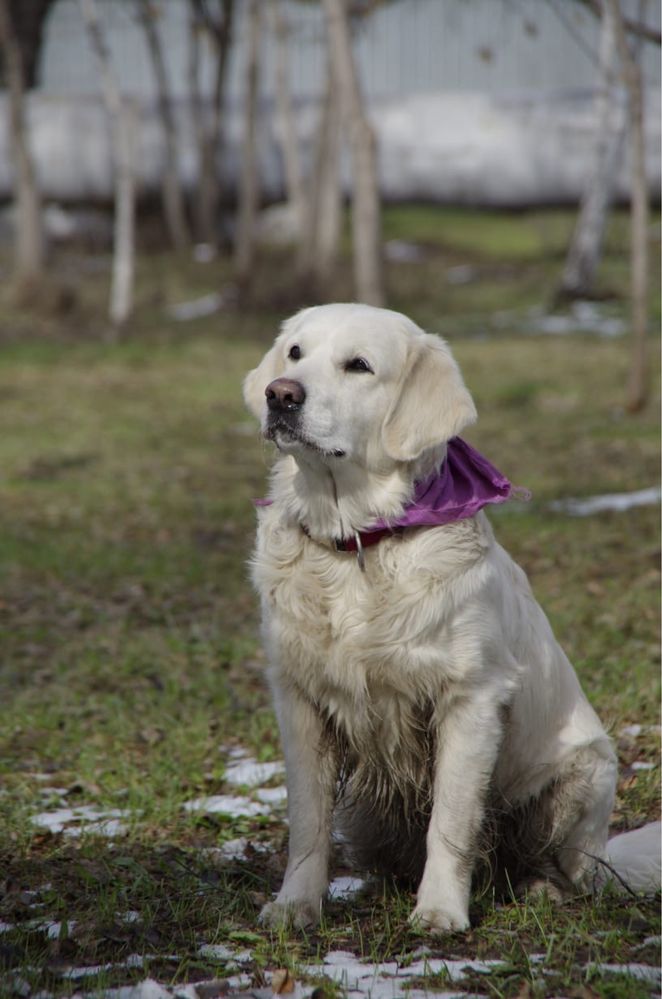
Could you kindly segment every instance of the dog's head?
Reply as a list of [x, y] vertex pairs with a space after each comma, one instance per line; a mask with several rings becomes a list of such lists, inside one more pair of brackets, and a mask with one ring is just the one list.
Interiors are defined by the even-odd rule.
[[384, 470], [392, 463], [416, 461], [427, 450], [443, 444], [476, 419], [476, 410], [448, 346], [440, 338], [426, 334], [401, 313], [357, 304], [333, 304], [306, 309], [285, 322], [273, 347], [244, 381], [244, 396], [249, 409], [260, 419], [264, 434], [283, 452], [293, 454], [298, 460], [332, 462], [352, 461], [373, 470]]

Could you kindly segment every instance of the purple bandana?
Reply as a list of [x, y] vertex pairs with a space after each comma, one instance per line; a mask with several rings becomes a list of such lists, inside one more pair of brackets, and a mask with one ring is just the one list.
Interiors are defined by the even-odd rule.
[[[360, 535], [365, 544], [367, 534], [388, 531], [399, 527], [440, 526], [473, 516], [486, 505], [504, 503], [517, 492], [519, 499], [530, 499], [528, 491], [516, 487], [483, 456], [461, 438], [455, 437], [448, 442], [446, 458], [440, 469], [425, 480], [416, 483], [413, 497], [399, 517], [391, 521], [379, 519]], [[271, 505], [271, 499], [255, 500], [257, 506]]]
[[476, 450], [458, 436], [448, 442], [446, 458], [441, 468], [425, 480], [416, 483], [413, 499], [406, 506], [401, 516], [392, 521], [379, 520], [370, 529], [377, 530], [390, 527], [438, 526], [471, 517], [488, 504], [505, 502], [512, 496], [513, 488], [509, 480]]

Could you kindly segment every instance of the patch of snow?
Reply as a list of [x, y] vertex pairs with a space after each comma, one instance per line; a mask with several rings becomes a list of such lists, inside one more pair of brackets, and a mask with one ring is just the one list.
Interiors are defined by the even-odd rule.
[[[660, 847], [662, 840], [662, 822], [656, 821], [645, 825], [637, 829], [621, 833], [609, 839], [607, 846], [607, 859], [633, 892], [653, 893], [659, 891], [662, 874], [662, 861]], [[618, 889], [619, 882], [613, 882]]]
[[364, 879], [347, 876], [343, 876], [333, 880], [329, 886], [328, 895], [330, 899], [345, 901], [362, 890], [366, 883]]
[[201, 812], [207, 814], [221, 814], [230, 818], [247, 817], [253, 817], [269, 813], [270, 809], [267, 805], [250, 801], [244, 797], [225, 795], [216, 795], [196, 799], [184, 803], [182, 807], [188, 812]]
[[196, 988], [195, 984], [186, 984], [188, 985], [177, 986], [171, 994], [176, 999], [199, 999], [199, 994]]
[[236, 786], [256, 787], [283, 773], [285, 764], [281, 761], [261, 763], [251, 758], [246, 758], [226, 767], [224, 778], [226, 782]]
[[305, 973], [312, 976], [321, 974], [348, 990], [368, 991], [368, 989], [363, 983], [370, 981], [369, 992], [374, 995], [373, 990], [376, 981], [383, 981], [382, 974], [386, 973], [393, 976], [397, 971], [397, 962], [390, 962], [383, 964], [364, 964], [358, 958], [347, 955], [344, 961], [334, 962], [328, 962], [328, 954], [323, 965], [309, 965], [304, 967]]
[[213, 292], [192, 300], [168, 306], [166, 311], [170, 317], [177, 321], [189, 321], [213, 315], [221, 309], [225, 303], [224, 296], [219, 292]]
[[242, 973], [237, 975], [231, 976], [226, 980], [229, 990], [245, 988], [251, 984], [251, 978], [247, 973]]
[[419, 262], [425, 258], [425, 253], [422, 247], [413, 242], [400, 239], [391, 239], [385, 242], [384, 248], [385, 258], [389, 261], [399, 263]]
[[479, 993], [453, 992], [416, 989], [408, 989], [402, 993], [408, 999], [487, 999], [487, 996]]
[[662, 735], [662, 726], [658, 725], [652, 725], [632, 724], [621, 729], [619, 734], [622, 736], [627, 736], [637, 738], [643, 734], [652, 733], [657, 734], [658, 736]]
[[128, 828], [126, 824], [117, 819], [109, 819], [97, 822], [88, 823], [83, 826], [66, 827], [63, 831], [63, 835], [67, 837], [77, 837], [84, 833], [87, 834], [93, 834], [109, 838], [126, 835]]
[[31, 817], [31, 822], [38, 827], [43, 828], [55, 834], [62, 833], [71, 836], [77, 836], [83, 832], [96, 832], [102, 835], [110, 836], [119, 835], [126, 831], [126, 827], [117, 820], [127, 817], [129, 813], [114, 809], [101, 810], [93, 806], [79, 806], [71, 808], [63, 808], [40, 813]]
[[[106, 989], [101, 993], [87, 994], [90, 999], [172, 999], [174, 993], [151, 978], [135, 985], [123, 986], [118, 988]], [[83, 999], [78, 992], [73, 999]]]
[[277, 807], [286, 803], [287, 799], [287, 790], [285, 786], [271, 788], [259, 788], [254, 792], [254, 796], [259, 801]]
[[635, 761], [630, 764], [632, 771], [646, 771], [651, 770], [655, 768], [655, 764], [651, 762], [645, 761]]
[[235, 951], [224, 944], [202, 944], [197, 951], [199, 955], [213, 960], [226, 961], [230, 961], [235, 964], [240, 965], [248, 963], [252, 961], [254, 957], [253, 952], [249, 950]]
[[125, 961], [114, 963], [108, 963], [101, 965], [80, 967], [67, 969], [61, 973], [62, 977], [71, 980], [77, 980], [104, 972], [120, 968], [139, 968], [143, 967], [144, 959], [141, 955], [134, 954], [129, 956]]
[[198, 954], [202, 957], [208, 958], [213, 960], [226, 961], [234, 960], [234, 951], [230, 948], [223, 944], [202, 944], [198, 950]]
[[52, 940], [61, 939], [63, 926], [65, 926], [67, 931], [66, 936], [76, 927], [76, 920], [61, 921], [33, 920], [23, 925], [31, 929], [45, 932], [48, 938]]
[[608, 963], [592, 963], [587, 966], [587, 971], [611, 974], [623, 974], [659, 987], [662, 977], [662, 969], [649, 965], [637, 963], [629, 963], [624, 965]]
[[249, 844], [249, 840], [245, 837], [240, 837], [226, 842], [214, 852], [225, 859], [232, 860], [240, 860], [245, 859]]
[[[412, 992], [406, 989], [406, 983], [416, 976], [445, 973], [452, 983], [463, 980], [468, 970], [488, 975], [495, 967], [503, 966], [503, 962], [498, 960], [442, 959], [423, 959], [407, 967], [400, 967], [397, 962], [370, 963], [361, 961], [356, 955], [345, 951], [332, 951], [327, 954], [322, 965], [307, 965], [301, 972], [311, 976], [326, 976], [345, 989], [349, 997], [369, 996], [373, 999], [398, 999], [412, 996]], [[419, 995], [454, 996], [458, 993], [416, 990]]]
[[555, 512], [566, 513], [573, 516], [588, 516], [592, 514], [606, 511], [625, 512], [633, 508], [658, 504], [662, 497], [662, 491], [658, 486], [631, 492], [600, 495], [584, 498], [570, 498], [551, 502], [548, 507]]
[[12, 924], [0, 921], [0, 935], [11, 931], [16, 928], [15, 924]]
[[428, 958], [414, 963], [405, 968], [400, 969], [399, 976], [421, 976], [446, 973], [451, 982], [460, 981], [466, 974], [468, 970], [481, 974], [489, 974], [496, 968], [502, 966], [504, 962], [499, 960], [457, 959]]
[[577, 333], [592, 333], [604, 337], [611, 338], [623, 335], [626, 330], [626, 325], [622, 319], [604, 314], [603, 310], [593, 302], [579, 300], [573, 303], [567, 314], [546, 314], [538, 309], [531, 312], [526, 328], [537, 333], [557, 335], [565, 335]]
[[351, 952], [345, 951], [329, 951], [323, 959], [325, 965], [340, 965], [348, 963], [355, 962], [359, 960], [357, 956]]
[[234, 839], [228, 840], [219, 847], [207, 848], [199, 850], [199, 855], [214, 861], [243, 860], [247, 859], [249, 850], [256, 853], [269, 853], [272, 848], [270, 844], [259, 841], [248, 840], [248, 837], [240, 837]]

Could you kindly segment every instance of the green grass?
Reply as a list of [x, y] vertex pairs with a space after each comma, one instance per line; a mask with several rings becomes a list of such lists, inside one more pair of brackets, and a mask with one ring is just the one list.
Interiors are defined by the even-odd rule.
[[[76, 990], [60, 976], [65, 966], [116, 963], [139, 953], [145, 966], [103, 970], [84, 984], [98, 988], [152, 977], [181, 982], [230, 973], [226, 962], [199, 957], [199, 943], [227, 943], [254, 951], [246, 969], [259, 987], [278, 966], [296, 970], [336, 947], [373, 960], [409, 962], [422, 942], [437, 956], [500, 958], [506, 965], [488, 976], [470, 975], [461, 987], [494, 995], [644, 996], [650, 987], [631, 978], [591, 972], [592, 963], [659, 962], [659, 950], [645, 940], [659, 930], [657, 904], [608, 896], [555, 908], [545, 901], [474, 900], [472, 932], [434, 943], [407, 928], [412, 895], [378, 884], [351, 903], [330, 903], [320, 929], [303, 937], [257, 929], [256, 912], [281, 879], [287, 830], [277, 818], [230, 821], [183, 812], [183, 801], [222, 790], [228, 747], [243, 744], [263, 760], [279, 757], [278, 734], [263, 682], [257, 606], [245, 570], [255, 524], [251, 499], [263, 493], [270, 459], [241, 403], [241, 380], [300, 299], [286, 287], [289, 264], [283, 253], [264, 258], [260, 268], [256, 306], [181, 325], [168, 318], [165, 305], [207, 292], [230, 279], [227, 262], [203, 266], [162, 254], [140, 258], [136, 319], [119, 340], [111, 339], [103, 311], [108, 273], [96, 271], [78, 282], [73, 312], [15, 309], [7, 285], [0, 292], [0, 492], [5, 528], [0, 534], [0, 698], [0, 817], [0, 919], [18, 926], [0, 938], [0, 995], [13, 975], [61, 996]], [[659, 814], [659, 771], [631, 771], [633, 760], [659, 761], [659, 738], [650, 732], [636, 740], [618, 735], [626, 723], [659, 723], [659, 513], [653, 508], [575, 519], [548, 511], [551, 499], [649, 487], [659, 478], [659, 380], [653, 370], [649, 406], [634, 417], [622, 411], [629, 341], [588, 337], [534, 337], [524, 332], [530, 307], [549, 300], [571, 222], [569, 213], [485, 214], [415, 207], [388, 210], [385, 235], [424, 242], [428, 255], [421, 264], [389, 265], [389, 303], [450, 338], [477, 402], [481, 420], [468, 437], [514, 480], [534, 492], [529, 505], [498, 508], [492, 518], [499, 538], [526, 570], [594, 705], [615, 735], [623, 770], [613, 824], [631, 828]], [[64, 788], [66, 802], [130, 810], [129, 834], [115, 841], [49, 835], [28, 820], [58, 800], [48, 788]], [[204, 850], [243, 833], [271, 848], [245, 862], [221, 865]], [[627, 288], [623, 217], [615, 217], [604, 269], [611, 291]], [[473, 283], [448, 285], [444, 270], [466, 262], [477, 268]], [[30, 924], [36, 918], [72, 922], [54, 940]], [[63, 253], [56, 273], [75, 275], [86, 260]], [[349, 266], [344, 260], [333, 295], [350, 298]], [[513, 323], [487, 335], [494, 310], [512, 315]], [[626, 302], [616, 299], [610, 308], [626, 317]], [[448, 989], [442, 975], [423, 984]], [[652, 305], [659, 315], [659, 286], [653, 286]]]

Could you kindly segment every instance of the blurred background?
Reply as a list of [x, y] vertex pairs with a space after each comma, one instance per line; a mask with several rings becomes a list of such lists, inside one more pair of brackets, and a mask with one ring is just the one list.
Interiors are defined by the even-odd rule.
[[[383, 303], [449, 340], [478, 406], [479, 421], [467, 437], [514, 482], [533, 491], [530, 503], [506, 503], [489, 513], [499, 538], [525, 569], [592, 702], [617, 742], [621, 771], [613, 828], [631, 828], [659, 815], [659, 638], [660, 6], [644, 0], [0, 0], [0, 701], [1, 994], [70, 995], [66, 962], [86, 965], [88, 987], [139, 981], [148, 968], [161, 982], [227, 974], [222, 959], [200, 956], [200, 942], [238, 940], [257, 949], [244, 968], [261, 985], [265, 967], [289, 965], [309, 944], [285, 940], [276, 959], [254, 913], [279, 880], [286, 834], [281, 804], [269, 810], [252, 791], [234, 814], [204, 804], [232, 792], [232, 761], [249, 752], [261, 762], [280, 759], [279, 737], [264, 686], [257, 607], [247, 573], [254, 529], [253, 498], [265, 495], [271, 455], [240, 399], [242, 379], [268, 348], [282, 321], [299, 307], [332, 300]], [[472, 931], [470, 953], [505, 955], [527, 982], [534, 973], [526, 951], [546, 953], [551, 994], [583, 994], [587, 973], [574, 949], [611, 961], [660, 961], [649, 945], [659, 913], [596, 905], [583, 930], [586, 908], [516, 916], [484, 896], [493, 931]], [[378, 948], [405, 919], [388, 896], [358, 906], [351, 929], [342, 903], [331, 908], [326, 933], [344, 946]], [[218, 870], [204, 852], [241, 836], [252, 844], [244, 864]], [[47, 923], [35, 929], [34, 903]]]
[[[412, 263], [426, 254], [418, 231], [390, 238], [388, 206], [417, 205], [519, 210], [581, 207], [575, 232], [564, 230], [566, 259], [548, 290], [552, 298], [595, 298], [597, 274], [611, 206], [660, 199], [660, 9], [646, 0], [357, 0], [338, 3], [278, 0], [3, 0], [3, 77], [6, 91], [0, 104], [0, 244], [9, 256], [14, 243], [18, 276], [30, 284], [38, 274], [58, 271], [57, 250], [78, 245], [98, 255], [114, 248], [112, 321], [121, 326], [135, 309], [135, 254], [171, 247], [207, 264], [217, 255], [233, 258], [232, 284], [193, 308], [193, 312], [227, 305], [230, 299], [259, 302], [260, 248], [278, 248], [291, 257], [274, 293], [295, 304], [344, 294], [382, 304], [390, 293], [383, 264]], [[353, 286], [337, 287], [342, 256], [353, 257]], [[73, 306], [82, 274], [56, 297]], [[445, 276], [451, 284], [472, 281], [471, 267]], [[425, 241], [444, 234], [428, 217]]]

